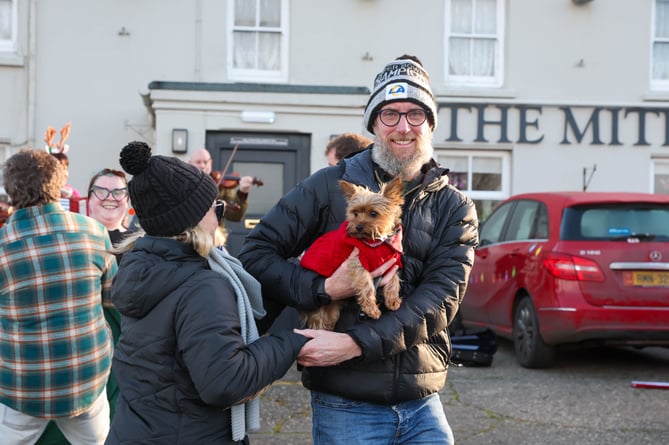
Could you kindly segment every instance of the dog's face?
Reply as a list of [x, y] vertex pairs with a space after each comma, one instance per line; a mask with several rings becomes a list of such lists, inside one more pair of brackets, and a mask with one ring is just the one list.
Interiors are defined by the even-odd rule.
[[348, 223], [347, 232], [349, 236], [361, 239], [383, 239], [393, 234], [397, 226], [401, 221], [402, 205], [404, 201], [402, 195], [402, 181], [399, 177], [388, 183], [383, 185], [379, 193], [375, 193], [364, 187], [341, 180], [339, 182], [347, 201], [347, 219]]

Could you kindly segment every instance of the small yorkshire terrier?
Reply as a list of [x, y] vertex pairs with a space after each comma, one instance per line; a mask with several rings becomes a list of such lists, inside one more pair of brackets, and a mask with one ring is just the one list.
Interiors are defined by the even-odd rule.
[[[370, 273], [391, 258], [397, 258], [396, 264], [401, 267], [402, 240], [401, 217], [403, 203], [402, 190], [403, 186], [401, 178], [397, 177], [393, 181], [382, 185], [378, 193], [343, 180], [338, 181], [347, 202], [346, 221], [337, 229], [322, 235], [307, 249], [301, 260], [301, 265], [328, 278], [345, 261], [349, 261], [350, 278], [354, 288], [357, 301], [362, 311], [370, 318], [377, 319], [382, 315], [377, 303], [375, 282]], [[335, 301], [315, 311], [301, 314], [306, 326], [313, 329], [333, 330], [340, 315], [342, 301]], [[390, 283], [383, 287], [384, 306], [390, 310], [397, 310], [400, 305], [400, 281], [396, 273]], [[357, 258], [347, 258], [356, 246], [360, 252]]]

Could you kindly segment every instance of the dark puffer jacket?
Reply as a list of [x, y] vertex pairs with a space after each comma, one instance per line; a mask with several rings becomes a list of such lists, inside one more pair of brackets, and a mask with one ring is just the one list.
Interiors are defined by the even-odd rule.
[[[447, 170], [432, 162], [424, 167], [424, 175], [408, 188], [403, 211], [404, 247], [401, 293], [403, 303], [398, 311], [385, 311], [379, 320], [363, 319], [353, 299], [348, 299], [335, 330], [350, 334], [362, 349], [362, 357], [331, 367], [303, 368], [303, 383], [308, 388], [357, 400], [379, 403], [395, 403], [424, 397], [441, 389], [445, 382], [451, 348], [447, 327], [455, 315], [465, 292], [478, 240], [478, 223], [474, 203], [458, 190], [448, 185]], [[239, 257], [249, 272], [261, 282], [267, 306], [278, 312], [285, 305], [311, 311], [329, 300], [320, 291], [324, 278], [311, 271], [299, 267], [289, 258], [296, 257], [319, 236], [338, 227], [345, 217], [345, 200], [337, 182], [339, 178], [379, 191], [379, 181], [387, 182], [391, 179], [374, 164], [369, 149], [336, 166], [320, 170], [300, 183], [273, 207], [247, 237]]]
[[189, 246], [175, 240], [145, 236], [137, 240], [134, 250], [124, 255], [112, 288], [112, 301], [122, 315], [121, 336], [116, 348], [112, 369], [120, 389], [116, 411], [106, 444], [232, 444], [229, 407], [257, 393], [286, 373], [307, 338], [287, 331], [265, 336], [246, 346], [242, 338], [235, 293], [227, 279], [210, 269], [206, 261]]

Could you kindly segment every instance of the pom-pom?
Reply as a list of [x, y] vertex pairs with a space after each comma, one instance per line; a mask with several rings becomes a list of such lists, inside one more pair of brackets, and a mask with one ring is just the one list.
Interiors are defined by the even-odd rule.
[[145, 142], [134, 141], [127, 144], [122, 150], [120, 156], [120, 165], [126, 172], [132, 175], [136, 175], [143, 172], [148, 167], [151, 156], [151, 149]]

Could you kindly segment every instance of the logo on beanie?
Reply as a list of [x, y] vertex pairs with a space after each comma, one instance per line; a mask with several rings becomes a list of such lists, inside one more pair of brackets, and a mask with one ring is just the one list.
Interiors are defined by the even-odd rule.
[[385, 100], [403, 99], [408, 97], [407, 94], [407, 83], [395, 83], [387, 86], [386, 87]]

